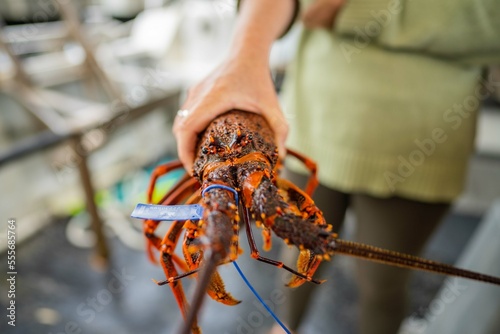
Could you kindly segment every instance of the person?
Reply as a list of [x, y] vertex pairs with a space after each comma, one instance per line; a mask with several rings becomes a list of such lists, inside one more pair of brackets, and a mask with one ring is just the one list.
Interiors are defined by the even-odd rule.
[[[340, 229], [348, 206], [354, 211], [357, 224], [356, 241], [411, 254], [418, 254], [433, 231], [463, 188], [468, 159], [473, 149], [475, 121], [480, 101], [490, 94], [481, 83], [484, 67], [500, 59], [500, 44], [498, 40], [500, 29], [500, 6], [494, 6], [494, 1], [434, 0], [405, 1], [395, 0], [327, 0], [303, 1], [302, 20], [305, 27], [301, 33], [296, 56], [288, 71], [283, 90], [283, 98], [290, 123], [290, 135], [287, 119], [281, 110], [269, 71], [269, 54], [272, 43], [286, 31], [297, 10], [297, 1], [246, 0], [242, 2], [229, 55], [211, 74], [189, 90], [180, 114], [174, 121], [173, 131], [178, 142], [179, 157], [188, 171], [192, 168], [196, 137], [215, 117], [231, 109], [240, 109], [264, 115], [274, 131], [281, 156], [284, 156], [286, 139], [289, 146], [308, 155], [318, 162], [320, 184], [315, 200], [329, 223]], [[396, 333], [405, 313], [409, 271], [362, 261], [356, 268], [360, 299], [360, 333]], [[293, 331], [297, 329], [309, 299], [311, 286], [306, 284], [291, 298], [292, 312], [287, 321]], [[299, 166], [292, 162], [288, 165], [293, 182], [302, 182], [305, 176]]]

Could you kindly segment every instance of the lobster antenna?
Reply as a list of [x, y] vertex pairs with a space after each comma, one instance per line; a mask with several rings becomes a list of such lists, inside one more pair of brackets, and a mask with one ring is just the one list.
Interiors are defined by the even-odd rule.
[[220, 258], [220, 254], [217, 253], [210, 250], [207, 250], [205, 254], [209, 253], [205, 264], [201, 270], [198, 283], [195, 290], [192, 304], [190, 308], [189, 307], [189, 312], [178, 334], [190, 334], [192, 325], [193, 324], [204, 299], [207, 287], [210, 281], [210, 279], [216, 268], [218, 262]]
[[342, 254], [357, 257], [362, 259], [403, 268], [414, 269], [435, 273], [459, 277], [500, 285], [500, 278], [471, 271], [459, 268], [446, 264], [437, 262], [414, 256], [384, 249], [368, 245], [340, 239], [336, 239], [330, 243], [330, 249], [335, 254]]
[[[206, 258], [206, 262], [201, 270], [198, 283], [195, 290], [192, 305], [189, 310], [187, 317], [179, 332], [181, 334], [189, 334], [191, 330], [191, 327], [195, 320], [204, 299], [207, 287], [214, 272], [221, 258], [221, 254], [213, 251], [210, 248], [205, 252]], [[216, 188], [227, 190], [233, 193], [235, 197], [235, 202], [239, 204], [238, 194], [236, 190], [228, 186], [217, 184], [213, 184], [202, 190], [201, 195], [203, 197], [207, 191]]]
[[283, 329], [287, 334], [291, 334], [290, 330], [287, 328], [277, 316], [269, 307], [264, 301], [245, 276], [236, 262], [237, 261], [233, 261], [233, 264], [245, 283], [260, 302], [266, 309], [270, 314]]

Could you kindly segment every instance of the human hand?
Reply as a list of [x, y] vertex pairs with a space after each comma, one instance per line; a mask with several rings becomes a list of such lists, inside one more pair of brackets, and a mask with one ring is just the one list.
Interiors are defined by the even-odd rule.
[[262, 59], [241, 55], [227, 59], [204, 79], [189, 90], [187, 98], [180, 110], [188, 110], [187, 115], [183, 116], [177, 116], [174, 122], [173, 131], [176, 138], [179, 158], [188, 172], [192, 174], [192, 169], [197, 135], [205, 129], [215, 117], [230, 110], [235, 109], [258, 113], [264, 116], [275, 133], [275, 137], [281, 157], [285, 152], [284, 144], [288, 131], [288, 125], [279, 105], [278, 100], [271, 77], [268, 63], [266, 58]]
[[330, 29], [332, 28], [336, 17], [346, 0], [317, 0], [305, 9], [301, 17], [301, 19], [305, 27], [309, 29], [321, 28]]

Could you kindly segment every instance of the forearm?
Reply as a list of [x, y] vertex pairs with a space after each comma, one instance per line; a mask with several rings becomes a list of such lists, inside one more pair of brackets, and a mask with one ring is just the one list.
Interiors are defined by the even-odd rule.
[[230, 57], [247, 57], [257, 61], [261, 60], [267, 63], [270, 50], [272, 44], [285, 30], [293, 18], [294, 9], [296, 4], [294, 0], [248, 0], [242, 1], [231, 47]]
[[199, 135], [217, 116], [234, 109], [256, 113], [265, 117], [275, 134], [275, 140], [282, 158], [286, 152], [284, 144], [288, 130], [288, 126], [280, 107], [269, 70], [269, 54], [273, 41], [284, 33], [292, 20], [296, 9], [296, 0], [245, 0], [241, 5], [228, 59], [224, 61], [208, 76], [189, 90], [188, 97], [180, 109], [189, 111], [184, 117], [176, 117], [173, 130], [178, 142], [179, 157], [187, 170], [192, 171], [193, 161], [195, 154], [195, 146]]

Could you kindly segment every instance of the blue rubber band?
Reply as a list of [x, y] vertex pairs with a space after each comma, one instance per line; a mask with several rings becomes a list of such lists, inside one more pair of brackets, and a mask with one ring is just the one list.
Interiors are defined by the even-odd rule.
[[252, 292], [271, 315], [283, 329], [287, 334], [291, 334], [290, 330], [285, 326], [275, 314], [264, 301], [250, 283], [245, 276], [236, 262], [237, 261], [232, 262], [238, 272], [246, 284]]
[[202, 191], [201, 196], [203, 197], [205, 193], [209, 190], [217, 188], [226, 190], [230, 191], [234, 194], [235, 198], [236, 205], [238, 205], [238, 192], [234, 189], [228, 186], [218, 184], [214, 184], [207, 187]]

